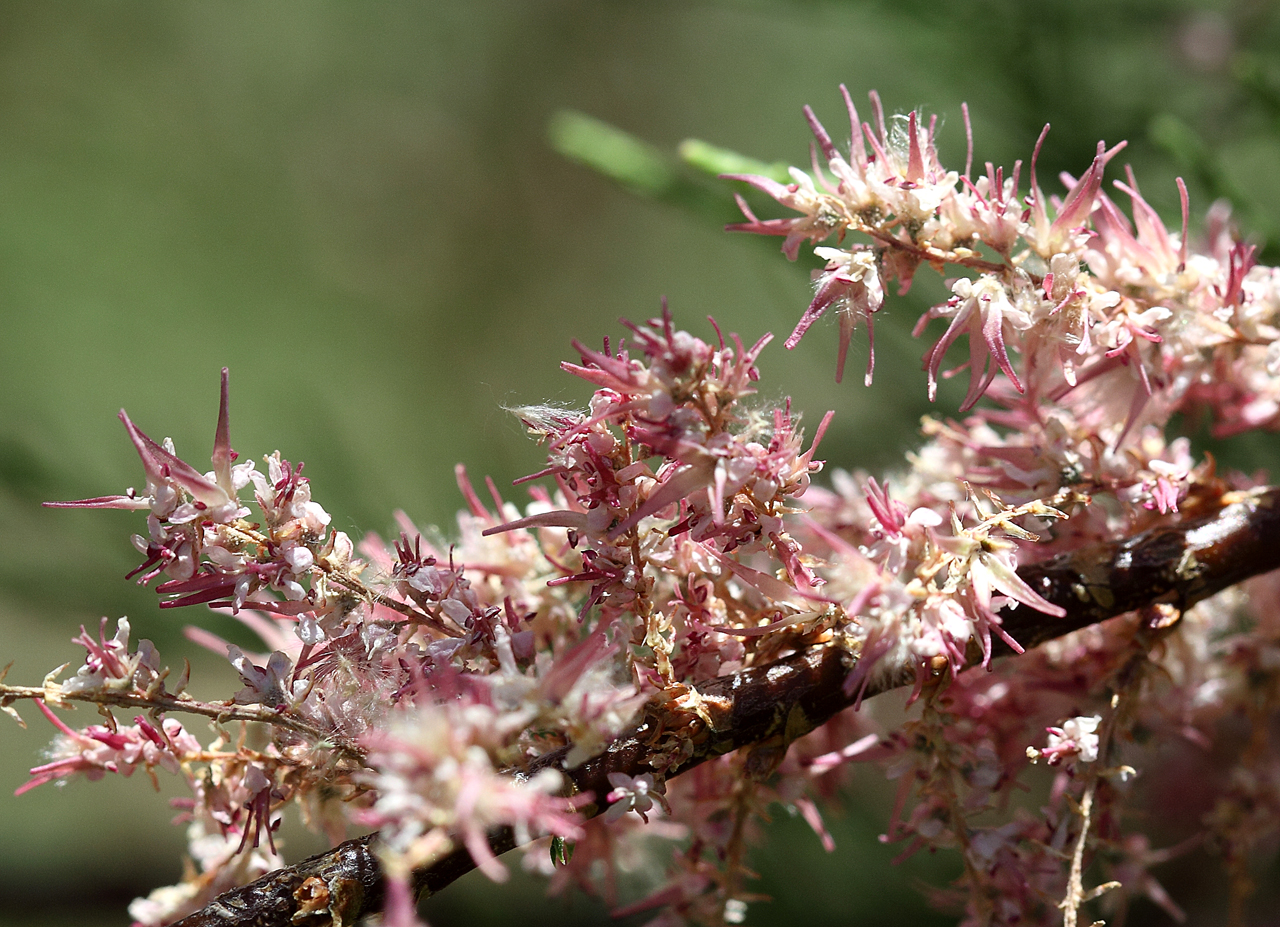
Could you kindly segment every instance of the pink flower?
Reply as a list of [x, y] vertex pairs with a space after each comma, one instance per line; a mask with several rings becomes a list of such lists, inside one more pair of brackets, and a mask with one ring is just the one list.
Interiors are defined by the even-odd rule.
[[[969, 410], [987, 389], [998, 371], [1003, 372], [1019, 394], [1024, 388], [1013, 368], [1006, 347], [1006, 334], [1008, 330], [1024, 331], [1032, 326], [1031, 316], [1024, 310], [1016, 306], [1004, 284], [991, 275], [984, 275], [976, 281], [963, 277], [952, 284], [953, 297], [944, 304], [933, 309], [925, 318], [935, 316], [951, 316], [952, 322], [927, 355], [928, 386], [930, 401], [936, 398], [938, 371], [946, 352], [960, 334], [968, 334], [970, 385], [960, 410]], [[923, 317], [916, 333], [925, 322]]]
[[1098, 757], [1100, 746], [1099, 738], [1096, 732], [1101, 720], [1101, 716], [1078, 716], [1063, 722], [1062, 727], [1050, 727], [1046, 729], [1049, 735], [1046, 748], [1038, 752], [1038, 756], [1044, 758], [1049, 765], [1058, 765], [1066, 761], [1094, 762]]
[[1102, 141], [1098, 142], [1096, 155], [1088, 169], [1077, 182], [1064, 175], [1063, 180], [1069, 187], [1069, 192], [1058, 208], [1054, 219], [1049, 221], [1046, 199], [1037, 182], [1036, 165], [1039, 153], [1049, 129], [1046, 124], [1036, 144], [1031, 165], [1031, 227], [1023, 234], [1036, 253], [1047, 259], [1055, 253], [1078, 251], [1086, 237], [1084, 226], [1095, 209], [1106, 163], [1128, 144], [1123, 141], [1108, 151]]
[[609, 805], [604, 818], [610, 821], [616, 820], [631, 811], [634, 811], [648, 824], [648, 814], [657, 803], [668, 815], [672, 812], [665, 796], [665, 782], [656, 782], [652, 774], [646, 773], [633, 777], [620, 773], [610, 773], [607, 778], [613, 788], [604, 798]]
[[101, 621], [98, 641], [93, 640], [82, 626], [80, 636], [73, 640], [87, 649], [86, 661], [73, 677], [59, 684], [59, 690], [64, 694], [70, 694], [94, 691], [139, 689], [145, 691], [161, 672], [158, 653], [150, 640], [141, 641], [136, 652], [129, 652], [130, 625], [126, 617], [118, 620], [116, 634], [109, 641], [105, 636], [107, 621], [105, 617]]
[[827, 264], [817, 277], [815, 297], [784, 345], [789, 349], [794, 348], [811, 325], [832, 306], [836, 308], [839, 320], [839, 346], [836, 380], [841, 381], [850, 340], [859, 320], [863, 321], [868, 331], [869, 353], [865, 384], [870, 387], [874, 365], [874, 338], [872, 316], [884, 303], [884, 293], [874, 255], [867, 251], [845, 251], [827, 248], [816, 248], [815, 253], [827, 260]]
[[61, 734], [50, 748], [51, 762], [30, 769], [31, 780], [15, 790], [15, 795], [20, 795], [40, 785], [79, 774], [92, 781], [102, 778], [106, 773], [118, 773], [128, 778], [139, 765], [150, 772], [159, 765], [171, 773], [177, 773], [181, 761], [202, 751], [200, 744], [174, 719], [165, 719], [159, 731], [143, 717], [137, 717], [133, 726], [117, 726], [113, 729], [100, 725], [91, 725], [79, 731], [68, 728], [41, 700], [36, 704]]
[[245, 686], [233, 699], [238, 703], [256, 703], [275, 708], [283, 707], [292, 701], [292, 690], [289, 684], [289, 678], [293, 669], [293, 662], [285, 653], [277, 651], [271, 654], [265, 667], [259, 667], [251, 662], [239, 647], [228, 644], [226, 656], [236, 670]]
[[582, 830], [572, 811], [581, 801], [557, 796], [563, 777], [551, 768], [526, 781], [498, 773], [485, 745], [497, 749], [513, 719], [500, 726], [493, 709], [483, 705], [450, 703], [429, 706], [399, 719], [393, 730], [369, 734], [369, 784], [377, 793], [372, 807], [359, 815], [361, 822], [381, 829], [392, 871], [417, 864], [448, 842], [450, 832], [458, 835], [481, 870], [493, 880], [504, 881], [507, 872], [488, 846], [488, 830], [501, 824], [515, 828], [519, 844], [546, 833], [577, 840]]

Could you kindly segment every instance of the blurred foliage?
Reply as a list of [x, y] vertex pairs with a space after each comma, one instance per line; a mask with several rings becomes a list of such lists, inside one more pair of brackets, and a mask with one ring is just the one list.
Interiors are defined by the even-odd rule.
[[[52, 5], [29, 1], [0, 4], [0, 378], [0, 664], [16, 659], [11, 680], [32, 682], [74, 653], [67, 643], [79, 623], [124, 614], [175, 664], [189, 651], [180, 627], [193, 620], [229, 634], [226, 618], [158, 611], [152, 593], [120, 581], [136, 559], [126, 537], [142, 525], [128, 514], [42, 511], [40, 500], [101, 495], [140, 482], [140, 468], [114, 415], [122, 405], [152, 437], [173, 436], [180, 453], [199, 464], [212, 444], [218, 368], [232, 368], [232, 441], [242, 454], [300, 459], [339, 528], [392, 532], [397, 505], [418, 522], [449, 525], [458, 501], [451, 468], [459, 460], [501, 485], [538, 467], [539, 454], [499, 406], [550, 398], [580, 403], [587, 390], [557, 371], [573, 337], [595, 344], [623, 318], [649, 318], [666, 294], [681, 325], [706, 333], [705, 314], [748, 339], [789, 332], [807, 300], [809, 264], [788, 265], [769, 242], [724, 235], [719, 225], [736, 217], [726, 190], [690, 166], [734, 152], [772, 163], [808, 163], [804, 102], [842, 135], [841, 81], [858, 97], [877, 87], [891, 112], [919, 106], [942, 115], [941, 148], [950, 163], [964, 163], [960, 101], [971, 105], [977, 162], [1026, 160], [1045, 120], [1053, 126], [1040, 163], [1041, 184], [1087, 165], [1098, 138], [1122, 139], [1148, 200], [1176, 220], [1175, 174], [1187, 176], [1195, 222], [1215, 196], [1231, 197], [1244, 232], [1269, 237], [1265, 258], [1275, 261], [1280, 198], [1280, 17], [1269, 2], [925, 0], [736, 0], [611, 4], [577, 0], [478, 0], [465, 4], [209, 4], [188, 0]], [[101, 910], [65, 909], [76, 923], [126, 924], [122, 899], [177, 877], [182, 836], [143, 779], [37, 791], [0, 804], [0, 925], [57, 920], [53, 899], [83, 898]], [[891, 299], [878, 330], [880, 354], [874, 388], [833, 384], [834, 341], [815, 330], [794, 353], [774, 342], [761, 359], [763, 401], [789, 397], [814, 420], [830, 407], [839, 411], [822, 451], [836, 465], [890, 468], [910, 445], [925, 403], [911, 324], [942, 287], [921, 278], [908, 299]], [[874, 836], [884, 825], [884, 793], [869, 791], [826, 869], [804, 855], [817, 841], [785, 824], [756, 861], [779, 905], [752, 907], [751, 922], [789, 915], [845, 924], [923, 921], [910, 870], [890, 869]], [[509, 921], [519, 895], [482, 886], [443, 897], [433, 923]], [[626, 188], [553, 152], [547, 137], [572, 150], [590, 163], [591, 132], [635, 156]], [[14, 788], [50, 732], [36, 723], [27, 733], [6, 726], [0, 780]], [[1264, 435], [1224, 452], [1229, 463], [1254, 469], [1274, 458], [1276, 443]], [[196, 661], [196, 691], [230, 690], [232, 671], [214, 655]], [[598, 920], [602, 910], [577, 900], [564, 918]], [[594, 167], [616, 168], [626, 159], [610, 154]]]

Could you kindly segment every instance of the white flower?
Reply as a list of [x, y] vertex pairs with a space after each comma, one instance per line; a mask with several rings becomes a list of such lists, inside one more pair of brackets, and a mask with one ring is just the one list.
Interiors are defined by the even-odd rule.
[[1084, 762], [1093, 762], [1098, 758], [1100, 743], [1096, 732], [1101, 720], [1101, 716], [1079, 716], [1065, 721], [1060, 728], [1051, 727], [1047, 729], [1049, 735], [1046, 748], [1038, 754], [1044, 757], [1050, 765], [1056, 765], [1067, 759], [1072, 759]]
[[633, 777], [620, 773], [609, 773], [608, 779], [613, 788], [606, 796], [606, 801], [611, 803], [604, 817], [609, 821], [616, 820], [631, 810], [636, 811], [644, 821], [648, 822], [647, 812], [651, 810], [656, 802], [670, 815], [670, 808], [665, 797], [665, 782], [656, 782], [652, 774], [646, 773]]

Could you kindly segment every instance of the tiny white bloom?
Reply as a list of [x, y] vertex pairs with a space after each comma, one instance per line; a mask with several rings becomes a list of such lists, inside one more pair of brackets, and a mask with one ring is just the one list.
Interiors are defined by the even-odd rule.
[[1100, 716], [1079, 716], [1065, 721], [1060, 729], [1050, 728], [1045, 755], [1050, 756], [1073, 754], [1082, 762], [1094, 762], [1098, 757], [1100, 743], [1096, 731], [1101, 720]]

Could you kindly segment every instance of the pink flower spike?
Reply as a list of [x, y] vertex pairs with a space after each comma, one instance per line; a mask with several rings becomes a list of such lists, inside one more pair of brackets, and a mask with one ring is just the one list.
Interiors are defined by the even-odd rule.
[[1235, 242], [1228, 255], [1228, 276], [1226, 288], [1220, 295], [1224, 305], [1239, 306], [1243, 303], [1243, 281], [1256, 262], [1257, 245]]
[[36, 706], [59, 731], [66, 736], [73, 738], [80, 736], [68, 726], [56, 715], [49, 708], [43, 699], [36, 699]]
[[1181, 214], [1181, 236], [1179, 254], [1179, 271], [1185, 269], [1187, 261], [1188, 251], [1189, 203], [1188, 191], [1182, 177], [1177, 177], [1175, 181], [1179, 191]]
[[807, 798], [798, 798], [793, 803], [794, 807], [798, 810], [801, 816], [820, 839], [824, 851], [829, 853], [834, 852], [836, 845], [834, 839], [826, 827], [818, 808], [812, 800]]
[[41, 699], [36, 704], [60, 733], [50, 750], [52, 761], [29, 770], [31, 779], [16, 790], [15, 794], [20, 795], [40, 785], [81, 774], [90, 780], [100, 779], [107, 773], [116, 773], [128, 777], [140, 766], [149, 771], [159, 764], [171, 772], [178, 771], [179, 751], [200, 750], [199, 745], [174, 721], [165, 721], [163, 734], [144, 720], [130, 727], [93, 725], [79, 731], [71, 729], [53, 714]]
[[889, 146], [884, 130], [882, 109], [876, 106], [876, 114], [880, 121], [881, 138], [877, 138], [871, 126], [864, 123], [863, 128], [863, 134], [872, 151], [872, 160], [886, 166], [889, 162], [888, 150]]
[[[962, 102], [961, 107], [962, 115], [965, 127], [967, 147], [965, 170], [963, 175], [967, 180], [971, 175], [971, 171], [973, 160], [973, 136], [969, 110], [966, 102]], [[999, 187], [993, 187], [994, 191]], [[1015, 191], [1016, 189], [1016, 179], [1015, 181]]]
[[708, 458], [695, 464], [691, 464], [674, 472], [666, 481], [656, 488], [646, 501], [636, 509], [634, 513], [611, 530], [608, 535], [609, 540], [615, 540], [635, 527], [642, 519], [651, 515], [670, 505], [678, 502], [699, 489], [709, 487], [712, 483], [716, 470], [713, 458]]
[[887, 134], [883, 105], [880, 97], [877, 91], [873, 90], [868, 94], [872, 104], [876, 127], [878, 129], [880, 138], [883, 142], [886, 149], [889, 145], [888, 132]]
[[487, 519], [491, 517], [476, 492], [469, 478], [465, 465], [460, 463], [455, 465], [455, 479], [472, 515], [478, 518]]
[[906, 506], [901, 503], [893, 501], [889, 493], [889, 485], [887, 481], [882, 488], [873, 477], [868, 477], [863, 490], [868, 506], [884, 531], [891, 536], [900, 535], [905, 525], [908, 512]]
[[[794, 234], [798, 226], [809, 221], [807, 217], [782, 218], [762, 220], [758, 218], [750, 208], [745, 199], [735, 193], [735, 201], [748, 221], [739, 223], [730, 223], [725, 226], [725, 231], [735, 232], [746, 232], [765, 235], [786, 237], [782, 249], [789, 260], [795, 261], [798, 257], [799, 247], [806, 237], [802, 234]], [[727, 179], [747, 180], [744, 175], [722, 175]]]
[[913, 182], [921, 182], [924, 178], [924, 163], [919, 143], [918, 124], [918, 114], [914, 109], [908, 116], [908, 136], [909, 152], [908, 165], [906, 173], [906, 179]]
[[[773, 198], [781, 202], [791, 197], [795, 192], [795, 184], [785, 185], [765, 176], [750, 174], [724, 174], [719, 177], [724, 180], [740, 181], [756, 188]], [[750, 219], [755, 220], [754, 216], [748, 215]]]
[[819, 248], [814, 251], [828, 262], [818, 278], [814, 299], [784, 344], [786, 348], [793, 349], [812, 325], [831, 307], [836, 307], [839, 324], [839, 341], [836, 380], [841, 382], [849, 344], [859, 319], [864, 320], [868, 331], [869, 355], [865, 384], [870, 387], [874, 365], [874, 335], [872, 315], [883, 306], [885, 297], [880, 272], [873, 252]]
[[582, 531], [588, 529], [588, 517], [586, 513], [560, 510], [530, 516], [488, 528], [480, 533], [485, 537], [515, 530], [552, 527], [559, 527]]
[[1050, 228], [1050, 242], [1064, 241], [1072, 230], [1084, 224], [1095, 207], [1105, 168], [1110, 159], [1126, 146], [1128, 142], [1121, 142], [1108, 151], [1103, 141], [1099, 141], [1095, 157], [1089, 169], [1071, 188]]
[[[828, 410], [824, 415], [815, 432], [813, 440], [808, 450], [801, 456], [801, 460], [807, 464], [812, 464], [814, 456], [822, 441], [835, 415], [835, 410]], [[818, 461], [818, 466], [822, 465], [822, 461]]]
[[940, 366], [950, 345], [963, 333], [968, 334], [970, 354], [970, 387], [960, 409], [967, 412], [988, 388], [997, 371], [1003, 372], [1019, 394], [1025, 391], [1013, 368], [1004, 343], [1004, 325], [1009, 324], [1024, 329], [1031, 324], [1027, 314], [1010, 301], [1003, 285], [993, 277], [985, 276], [975, 280], [960, 277], [952, 286], [954, 296], [942, 307], [936, 307], [939, 312], [951, 311], [955, 313], [950, 325], [929, 353], [926, 365], [928, 376], [928, 394], [931, 402], [936, 398], [937, 380]]
[[59, 508], [121, 509], [135, 511], [149, 508], [152, 502], [149, 498], [132, 495], [111, 495], [73, 501], [47, 501], [42, 503], [42, 507]]
[[807, 104], [803, 108], [804, 116], [825, 158], [830, 161], [840, 156], [829, 135], [819, 121], [811, 108]]
[[871, 733], [837, 750], [819, 756], [808, 762], [806, 768], [810, 775], [817, 776], [822, 775], [848, 762], [861, 759], [874, 748], [880, 746], [881, 740], [880, 735]]
[[1040, 204], [1043, 212], [1042, 197], [1039, 191], [1036, 170], [1039, 156], [1051, 125], [1046, 122], [1034, 146], [1030, 167], [1030, 178], [1031, 192], [1035, 197], [1036, 202]]
[[594, 665], [600, 665], [613, 653], [621, 649], [616, 642], [611, 643], [606, 636], [608, 625], [602, 624], [587, 637], [556, 659], [552, 666], [540, 680], [540, 690], [552, 704], [560, 704], [583, 674]]
[[223, 367], [221, 371], [219, 415], [215, 433], [214, 447], [211, 457], [216, 481], [228, 497], [234, 498], [235, 490], [233, 485], [231, 467], [235, 454], [230, 445], [229, 436], [229, 368]]
[[1141, 243], [1150, 255], [1149, 271], [1170, 272], [1175, 270], [1181, 257], [1180, 251], [1175, 251], [1163, 223], [1155, 211], [1141, 195], [1131, 169], [1127, 167], [1128, 184], [1114, 181], [1114, 186], [1129, 195], [1131, 202], [1137, 241]]
[[1049, 222], [1046, 205], [1046, 199], [1038, 184], [1036, 169], [1041, 150], [1050, 128], [1050, 124], [1046, 123], [1039, 136], [1034, 147], [1030, 165], [1030, 176], [1029, 207], [1036, 239], [1044, 242], [1048, 234]]
[[137, 428], [122, 409], [119, 416], [141, 458], [150, 483], [159, 486], [171, 481], [188, 492], [200, 503], [213, 509], [223, 508], [235, 502], [233, 497], [190, 465], [154, 442]]
[[712, 551], [721, 564], [768, 599], [780, 603], [788, 603], [801, 608], [805, 607], [802, 600], [827, 601], [823, 598], [788, 585], [772, 575], [758, 571], [746, 566], [729, 556]]
[[1066, 617], [1066, 610], [1062, 607], [1049, 602], [1040, 595], [1017, 574], [1015, 567], [996, 554], [985, 554], [979, 558], [983, 569], [975, 571], [974, 582], [975, 591], [980, 601], [985, 598], [984, 607], [990, 607], [990, 594], [988, 588], [993, 587], [1002, 594], [1017, 602], [1028, 606], [1038, 611], [1056, 618]]
[[188, 580], [172, 580], [156, 586], [156, 592], [161, 595], [174, 596], [159, 603], [161, 608], [180, 607], [207, 603], [230, 597], [234, 594], [240, 578], [238, 575], [226, 575], [219, 573], [201, 573]]
[[866, 150], [862, 140], [862, 135], [860, 119], [856, 108], [846, 86], [842, 83], [839, 88], [846, 105], [851, 130], [850, 139], [850, 156], [854, 165], [860, 172], [864, 172], [867, 164]]
[[1093, 210], [1102, 181], [1102, 177], [1105, 166], [1105, 142], [1098, 141], [1096, 154], [1089, 168], [1069, 191], [1051, 226], [1051, 232], [1062, 233], [1076, 226], [1083, 224]]

